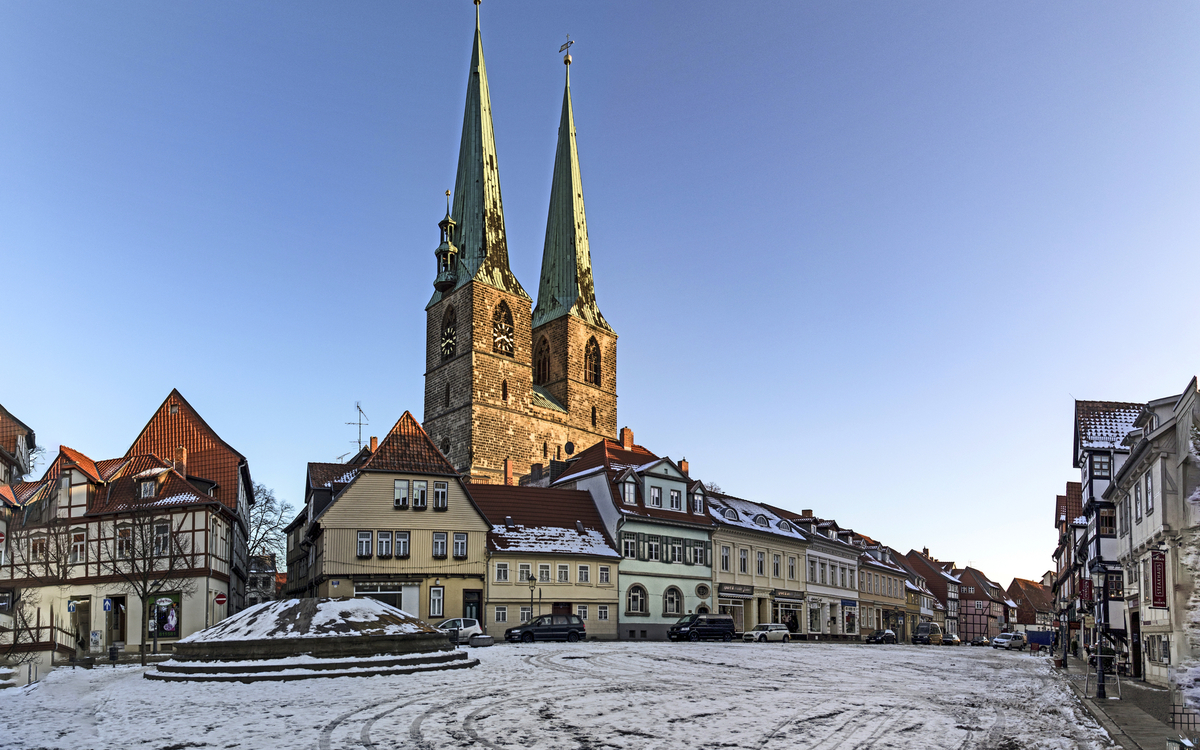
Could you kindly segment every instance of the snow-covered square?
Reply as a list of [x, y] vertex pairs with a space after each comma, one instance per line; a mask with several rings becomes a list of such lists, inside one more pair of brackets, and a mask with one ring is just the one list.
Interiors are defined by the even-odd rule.
[[841, 644], [724, 644], [593, 642], [578, 644], [499, 645], [472, 651], [482, 663], [473, 669], [400, 676], [350, 677], [271, 683], [164, 683], [145, 680], [137, 667], [56, 670], [35, 686], [6, 692], [0, 704], [0, 747], [27, 749], [299, 748], [318, 750], [406, 748], [774, 748], [1101, 748], [1110, 742], [1043, 657], [983, 648]]

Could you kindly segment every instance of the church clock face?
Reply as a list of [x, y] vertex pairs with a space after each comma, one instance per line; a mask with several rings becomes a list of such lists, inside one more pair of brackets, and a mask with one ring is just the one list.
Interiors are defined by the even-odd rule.
[[441, 339], [441, 350], [443, 359], [447, 359], [454, 356], [456, 349], [456, 335], [454, 322], [452, 321], [446, 323], [443, 329]]
[[494, 350], [508, 356], [513, 356], [514, 344], [513, 328], [512, 324], [506, 321], [493, 321], [493, 336]]

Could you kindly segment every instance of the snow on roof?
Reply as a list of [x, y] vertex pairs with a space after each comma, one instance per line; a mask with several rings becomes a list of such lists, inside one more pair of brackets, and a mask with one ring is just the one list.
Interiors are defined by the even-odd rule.
[[946, 571], [940, 571], [941, 575], [947, 579], [952, 582], [961, 584], [961, 579], [953, 575]]
[[1076, 401], [1077, 432], [1080, 449], [1111, 449], [1120, 446], [1125, 438], [1134, 428], [1134, 423], [1143, 410], [1144, 404], [1121, 402], [1091, 401]]
[[1006, 605], [1015, 609], [1018, 605], [1015, 602], [1008, 598], [1006, 598], [1003, 600]]
[[913, 584], [911, 581], [906, 580], [905, 585], [907, 590], [917, 591], [921, 591], [921, 589]]
[[153, 467], [140, 472], [134, 476], [137, 479], [147, 478], [160, 475], [169, 470], [169, 467], [161, 466], [159, 467]]
[[[709, 493], [708, 513], [719, 523], [724, 525], [749, 529], [803, 541], [807, 538], [793, 522], [783, 518], [766, 507], [757, 503], [722, 494]], [[726, 508], [733, 510], [737, 516], [736, 520], [726, 517], [725, 512]], [[760, 515], [765, 517], [767, 525], [763, 526], [754, 519]], [[786, 522], [787, 529], [779, 527], [780, 522]]]
[[181, 639], [179, 643], [255, 640], [283, 638], [316, 638], [354, 636], [386, 636], [438, 632], [426, 623], [397, 608], [371, 598], [337, 598], [333, 599], [293, 599], [268, 602], [250, 607], [211, 627]]
[[499, 552], [554, 553], [592, 555], [616, 558], [621, 557], [608, 543], [603, 534], [597, 529], [585, 528], [585, 533], [581, 535], [577, 529], [552, 526], [528, 526], [516, 525], [509, 527], [502, 525], [493, 525], [491, 531]]

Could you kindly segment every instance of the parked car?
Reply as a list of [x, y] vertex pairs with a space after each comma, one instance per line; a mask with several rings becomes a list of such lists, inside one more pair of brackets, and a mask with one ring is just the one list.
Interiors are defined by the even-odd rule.
[[577, 615], [559, 615], [543, 615], [525, 624], [507, 629], [504, 636], [507, 641], [518, 641], [528, 643], [536, 641], [563, 640], [570, 642], [577, 642], [586, 638], [586, 625]]
[[456, 631], [457, 642], [464, 643], [468, 641], [472, 636], [483, 634], [483, 630], [478, 621], [471, 618], [455, 618], [444, 620], [434, 626], [441, 630]]
[[744, 632], [743, 639], [746, 642], [759, 642], [778, 641], [786, 643], [790, 641], [790, 632], [786, 625], [778, 624], [759, 624], [750, 631]]
[[942, 639], [942, 645], [953, 646], [961, 645], [962, 641], [957, 634], [948, 633], [944, 633]]
[[939, 625], [934, 622], [920, 622], [913, 636], [912, 641], [913, 644], [933, 645], [941, 645], [943, 635]]
[[896, 643], [896, 637], [894, 631], [888, 629], [884, 630], [876, 630], [866, 637], [865, 643]]
[[719, 639], [727, 642], [732, 641], [736, 631], [732, 615], [723, 614], [703, 613], [684, 616], [668, 629], [668, 638], [673, 641], [680, 640], [698, 641], [702, 640]]
[[991, 641], [985, 636], [981, 635], [982, 636], [978, 636], [971, 640], [969, 645], [974, 646], [985, 646], [990, 645]]
[[1003, 648], [1007, 650], [1015, 649], [1022, 650], [1026, 647], [1027, 643], [1025, 635], [1021, 633], [1002, 633], [992, 640], [991, 644], [993, 648]]

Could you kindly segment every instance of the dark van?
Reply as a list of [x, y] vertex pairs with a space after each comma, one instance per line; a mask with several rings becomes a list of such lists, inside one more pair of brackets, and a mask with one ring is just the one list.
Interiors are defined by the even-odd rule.
[[912, 639], [912, 644], [941, 645], [942, 641], [942, 632], [940, 627], [937, 623], [931, 622], [921, 622], [918, 626], [916, 631]]
[[731, 615], [703, 613], [688, 615], [682, 618], [669, 628], [668, 637], [671, 641], [682, 640], [696, 641], [703, 640], [714, 640], [718, 639], [728, 642], [732, 641], [735, 633], [734, 621]]

